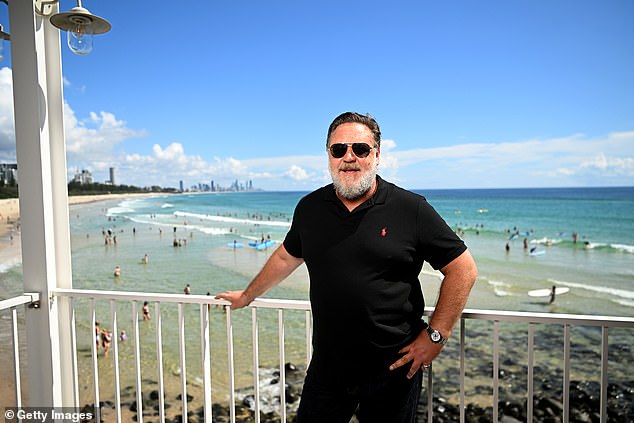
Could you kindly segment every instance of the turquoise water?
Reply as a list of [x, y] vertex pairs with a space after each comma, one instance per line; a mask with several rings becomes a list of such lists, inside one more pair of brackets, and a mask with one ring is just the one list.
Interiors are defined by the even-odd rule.
[[[478, 280], [467, 308], [622, 316], [634, 316], [634, 188], [432, 190], [420, 191], [467, 243], [479, 267]], [[230, 193], [186, 194], [118, 200], [71, 206], [71, 229], [73, 284], [75, 288], [171, 293], [181, 294], [186, 284], [190, 284], [193, 294], [218, 293], [227, 290], [244, 288], [267, 259], [273, 249], [257, 250], [249, 246], [249, 242], [269, 237], [279, 245], [289, 227], [295, 205], [305, 193], [296, 192]], [[165, 374], [174, 377], [171, 383], [177, 390], [180, 371], [178, 360], [177, 311], [176, 305], [162, 304]], [[250, 384], [250, 312], [241, 311], [232, 314], [235, 322], [238, 385]], [[200, 383], [199, 308], [189, 305], [185, 307], [187, 323], [187, 373], [195, 386]], [[286, 312], [287, 361], [305, 363], [304, 313]], [[277, 313], [262, 312], [260, 327], [262, 367], [277, 366]], [[90, 375], [90, 344], [92, 336], [89, 320], [89, 302], [77, 301], [79, 366], [81, 374]], [[308, 299], [308, 281], [305, 269], [300, 269], [266, 296], [271, 298]], [[155, 324], [153, 320], [141, 324], [143, 374], [152, 380], [156, 372]], [[212, 308], [212, 363], [226, 363], [225, 320], [221, 310]], [[21, 292], [21, 268], [9, 262], [0, 271], [2, 297]], [[548, 305], [546, 299], [528, 297], [527, 291], [554, 285], [571, 288], [569, 293], [558, 297], [555, 304]], [[130, 383], [134, 367], [132, 342], [119, 345], [124, 383]], [[439, 282], [432, 269], [426, 267], [421, 278], [428, 305], [434, 305]], [[214, 398], [227, 398], [228, 376], [221, 366], [213, 366]], [[119, 327], [130, 331], [132, 326], [131, 303], [117, 304]], [[112, 362], [99, 359], [100, 379], [105, 391], [112, 390]], [[97, 303], [97, 319], [109, 327], [110, 303]], [[545, 252], [533, 257], [521, 246], [525, 237], [530, 247]], [[104, 234], [109, 231], [118, 238], [116, 243], [105, 243]], [[121, 266], [121, 277], [113, 277], [114, 266]], [[81, 395], [91, 397], [89, 382]], [[244, 248], [232, 249], [234, 240]], [[591, 334], [588, 342], [596, 342], [597, 336]], [[571, 236], [575, 231], [578, 235], [576, 244]], [[141, 263], [146, 253], [150, 263]], [[511, 250], [504, 251], [507, 241]]]
[[[478, 264], [480, 275], [478, 282], [479, 294], [471, 299], [468, 307], [530, 311], [544, 311], [543, 304], [533, 304], [526, 295], [527, 290], [550, 287], [554, 284], [571, 288], [571, 292], [556, 301], [557, 312], [576, 313], [593, 312], [607, 315], [634, 316], [634, 188], [576, 188], [568, 189], [437, 190], [420, 191], [454, 229], [462, 233]], [[74, 286], [80, 288], [133, 290], [180, 293], [187, 282], [200, 294], [244, 287], [268, 256], [268, 251], [254, 251], [247, 243], [265, 236], [281, 243], [290, 224], [294, 207], [304, 193], [282, 192], [258, 192], [254, 193], [189, 194], [127, 200], [122, 202], [90, 204], [74, 207], [71, 220]], [[298, 299], [307, 299], [307, 280], [282, 285], [269, 296]], [[100, 231], [110, 229], [117, 235], [117, 245], [105, 245]], [[545, 252], [540, 256], [531, 256], [521, 247], [525, 237], [529, 247]], [[111, 271], [117, 264], [123, 268], [123, 276], [114, 282]], [[173, 238], [187, 240], [186, 247], [172, 247]], [[140, 258], [147, 253], [150, 258], [150, 265], [140, 265]], [[239, 249], [230, 248], [234, 240], [246, 247]], [[435, 300], [433, 292], [427, 296], [429, 304]], [[504, 247], [508, 241], [510, 248], [508, 254]], [[576, 244], [571, 236], [578, 233]], [[517, 231], [520, 235], [510, 240]]]

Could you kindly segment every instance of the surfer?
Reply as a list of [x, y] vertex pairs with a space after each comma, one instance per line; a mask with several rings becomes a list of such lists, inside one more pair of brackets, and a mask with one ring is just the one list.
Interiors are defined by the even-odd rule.
[[550, 304], [554, 303], [556, 294], [556, 287], [554, 284], [551, 289], [550, 296], [549, 304]]

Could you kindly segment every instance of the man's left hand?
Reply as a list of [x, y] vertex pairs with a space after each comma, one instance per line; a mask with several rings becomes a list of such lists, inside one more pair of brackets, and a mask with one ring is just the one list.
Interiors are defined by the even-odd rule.
[[424, 329], [414, 341], [400, 350], [399, 353], [404, 355], [390, 366], [390, 370], [394, 370], [411, 362], [410, 370], [408, 371], [407, 378], [411, 379], [420, 368], [428, 368], [431, 364], [434, 358], [439, 354], [443, 347], [443, 344], [433, 344]]

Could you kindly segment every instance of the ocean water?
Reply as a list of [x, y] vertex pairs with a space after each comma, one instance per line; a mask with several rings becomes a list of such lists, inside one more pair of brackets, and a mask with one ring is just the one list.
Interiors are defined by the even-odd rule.
[[[634, 188], [603, 188], [434, 190], [418, 190], [463, 238], [471, 250], [479, 269], [479, 277], [466, 308], [621, 316], [634, 316]], [[248, 243], [268, 237], [279, 245], [290, 226], [293, 211], [303, 192], [244, 192], [185, 194], [117, 200], [72, 206], [70, 218], [72, 251], [73, 284], [75, 288], [171, 293], [181, 294], [188, 283], [193, 293], [203, 295], [244, 288], [265, 262], [274, 247], [257, 251]], [[162, 307], [165, 373], [172, 378], [176, 390], [181, 370], [178, 363], [177, 308], [165, 303]], [[250, 312], [234, 312], [236, 339], [238, 386], [251, 384]], [[286, 312], [286, 360], [305, 364], [304, 313]], [[261, 367], [277, 367], [277, 313], [262, 311], [260, 317]], [[200, 383], [198, 307], [187, 306], [187, 363], [187, 373], [195, 386]], [[77, 325], [80, 374], [90, 374], [90, 343], [92, 339], [88, 301], [79, 300]], [[308, 299], [308, 276], [303, 267], [265, 296], [272, 298]], [[151, 380], [156, 372], [155, 323], [153, 319], [141, 325], [143, 374]], [[222, 310], [211, 309], [212, 363], [226, 363], [225, 322]], [[3, 295], [21, 291], [19, 265], [7, 264], [0, 273]], [[434, 305], [439, 284], [438, 273], [425, 265], [421, 281], [428, 305]], [[227, 399], [228, 376], [221, 366], [213, 366], [214, 399]], [[571, 288], [569, 293], [558, 296], [554, 304], [547, 304], [549, 298], [534, 298], [527, 295], [528, 290], [549, 288], [553, 285]], [[133, 347], [129, 341], [120, 345], [121, 366], [128, 379], [133, 373]], [[132, 317], [130, 304], [118, 304], [118, 327], [131, 330]], [[99, 360], [100, 379], [107, 392], [112, 380], [110, 360]], [[110, 304], [97, 303], [97, 318], [109, 326]], [[591, 333], [578, 342], [592, 344], [598, 339], [597, 333]], [[113, 277], [114, 266], [121, 266], [121, 277]], [[104, 237], [109, 231], [117, 241], [108, 243]], [[89, 398], [91, 387], [87, 381], [83, 395]], [[145, 253], [149, 258], [147, 265], [141, 261]], [[528, 254], [533, 247], [542, 254]], [[234, 248], [234, 242], [243, 248]]]
[[[420, 191], [454, 229], [460, 232], [475, 258], [479, 267], [478, 294], [470, 300], [468, 307], [528, 311], [549, 311], [629, 316], [634, 314], [634, 188], [512, 189], [472, 190], [432, 190]], [[289, 227], [295, 205], [305, 192], [253, 192], [234, 193], [187, 194], [126, 200], [122, 202], [92, 204], [74, 207], [71, 218], [74, 286], [79, 288], [136, 290], [162, 292], [180, 292], [188, 282], [196, 294], [243, 288], [268, 256], [269, 250], [256, 251], [247, 244], [264, 236], [280, 243]], [[528, 290], [550, 287], [554, 285], [570, 287], [571, 292], [559, 298], [550, 309], [532, 301], [526, 294]], [[297, 280], [271, 293], [284, 298], [307, 299], [307, 280]], [[101, 232], [110, 229], [117, 237], [117, 245], [105, 245]], [[118, 264], [124, 269], [122, 277], [113, 283], [112, 270]], [[186, 247], [173, 247], [173, 238], [186, 240]], [[150, 258], [150, 265], [140, 265], [140, 259], [146, 253]], [[427, 295], [427, 303], [434, 304], [434, 291]], [[533, 248], [544, 253], [538, 256], [527, 254]], [[231, 247], [234, 241], [245, 247], [237, 249]], [[504, 251], [507, 241], [511, 250]], [[523, 249], [524, 238], [529, 248]]]

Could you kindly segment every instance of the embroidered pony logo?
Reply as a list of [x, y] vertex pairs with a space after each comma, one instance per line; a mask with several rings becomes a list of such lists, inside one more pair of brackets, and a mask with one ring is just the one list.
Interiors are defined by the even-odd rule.
[[387, 229], [388, 228], [384, 227], [381, 230], [381, 235], [382, 237], [386, 237], [387, 233]]

